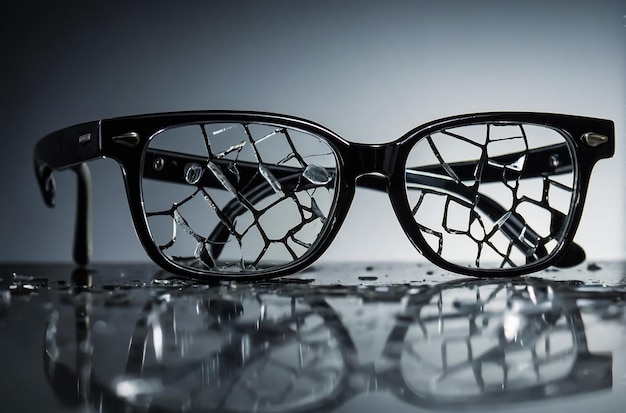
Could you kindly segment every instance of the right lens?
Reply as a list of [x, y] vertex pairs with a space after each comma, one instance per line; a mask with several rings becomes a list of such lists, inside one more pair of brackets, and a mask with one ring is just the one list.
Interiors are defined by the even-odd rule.
[[577, 170], [572, 145], [564, 133], [546, 126], [508, 121], [509, 122], [477, 123], [441, 129], [419, 140], [410, 151], [406, 166], [406, 188], [412, 215], [429, 247], [446, 261], [460, 267], [494, 270], [509, 269], [548, 259], [562, 243], [574, 206]]
[[337, 192], [337, 158], [332, 148], [323, 137], [278, 124], [225, 122], [187, 124], [166, 129], [152, 137], [144, 158], [142, 189], [146, 218], [152, 239], [167, 259], [180, 266], [224, 274], [253, 275], [291, 264], [311, 252], [326, 228], [333, 210]]

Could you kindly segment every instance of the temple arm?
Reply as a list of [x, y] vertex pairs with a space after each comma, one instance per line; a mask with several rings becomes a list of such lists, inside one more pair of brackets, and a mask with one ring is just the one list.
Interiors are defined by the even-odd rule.
[[84, 163], [90, 160], [103, 157], [99, 143], [99, 135], [100, 121], [95, 121], [74, 126], [49, 134], [37, 143], [34, 150], [34, 167], [39, 186], [46, 205], [52, 208], [55, 204], [56, 185], [53, 173], [54, 170], [72, 169], [77, 175], [77, 206], [73, 252], [74, 261], [81, 266], [87, 265], [92, 253], [92, 189], [91, 178], [88, 166]]
[[[147, 151], [144, 166], [144, 177], [173, 183], [188, 184], [185, 180], [185, 166], [192, 163], [205, 166], [207, 162], [207, 157], [191, 155], [165, 150], [151, 149]], [[572, 168], [569, 150], [566, 144], [557, 144], [527, 151], [523, 179], [570, 172]], [[454, 171], [461, 181], [475, 180], [476, 161], [467, 161], [448, 164]], [[240, 176], [239, 181], [246, 185], [259, 173], [258, 162], [237, 161], [236, 165]], [[295, 167], [276, 165], [265, 165], [282, 184], [285, 178], [300, 176], [301, 170]], [[480, 178], [481, 182], [498, 182], [502, 180], [502, 169], [494, 168], [485, 168]], [[407, 168], [408, 171], [414, 171], [427, 174], [447, 175], [444, 167], [440, 165], [429, 165], [416, 168]], [[223, 188], [220, 182], [211, 174], [205, 174], [195, 185], [204, 187]], [[500, 164], [510, 164], [519, 158], [519, 153], [494, 157], [490, 159]], [[370, 189], [387, 189], [367, 179], [359, 183], [360, 186], [374, 186]], [[162, 169], [156, 169], [152, 167], [157, 159], [166, 167]], [[235, 161], [215, 159], [216, 164], [230, 164]]]
[[82, 169], [78, 166], [90, 160], [103, 157], [100, 147], [99, 136], [100, 121], [96, 121], [73, 126], [50, 134], [38, 141], [34, 149], [34, 163], [36, 176], [45, 201], [48, 206], [54, 206], [55, 200], [55, 184], [53, 171], [76, 167]]

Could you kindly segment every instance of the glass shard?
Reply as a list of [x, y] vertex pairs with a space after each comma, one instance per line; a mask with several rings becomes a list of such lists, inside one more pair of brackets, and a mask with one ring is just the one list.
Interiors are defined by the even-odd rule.
[[283, 191], [280, 183], [274, 176], [268, 168], [263, 163], [259, 163], [259, 171], [263, 177], [267, 182], [275, 193], [281, 198], [285, 195]]
[[313, 164], [306, 165], [307, 166], [302, 174], [302, 176], [310, 182], [316, 185], [324, 185], [332, 180], [332, 175], [324, 168], [320, 166]]
[[242, 125], [236, 124], [234, 124], [229, 126], [221, 128], [212, 132], [212, 135], [218, 135], [225, 132], [241, 126]]
[[208, 268], [214, 267], [215, 261], [206, 247], [206, 245], [203, 241], [199, 241], [194, 252], [194, 257]]
[[233, 152], [240, 152], [244, 147], [246, 143], [246, 141], [242, 141], [237, 144], [231, 146], [225, 150], [219, 153], [215, 154], [215, 158], [220, 159], [228, 155]]
[[523, 155], [514, 162], [508, 165], [509, 168], [512, 169], [517, 172], [521, 172], [524, 168], [526, 159], [526, 155]]
[[277, 129], [256, 140], [255, 143], [258, 144], [268, 139], [269, 138], [274, 136], [281, 132], [279, 129]]
[[230, 182], [217, 165], [212, 161], [208, 161], [207, 168], [212, 172], [215, 177], [223, 187], [225, 189], [235, 197], [238, 197], [238, 193], [234, 186]]
[[326, 217], [319, 206], [318, 205], [315, 199], [316, 198], [311, 198], [311, 208], [314, 214], [320, 219], [322, 223], [325, 223], [327, 218]]
[[177, 209], [174, 209], [173, 213], [174, 221], [188, 234], [192, 236], [197, 240], [201, 239], [189, 226], [187, 222], [183, 216], [181, 215]]

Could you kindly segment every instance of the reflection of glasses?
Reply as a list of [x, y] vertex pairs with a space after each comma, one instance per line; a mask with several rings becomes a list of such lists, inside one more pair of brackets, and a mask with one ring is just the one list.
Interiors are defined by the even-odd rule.
[[109, 119], [73, 126], [48, 135], [35, 146], [35, 164], [37, 176], [47, 204], [53, 206], [55, 189], [52, 171], [71, 167], [79, 174], [79, 208], [75, 260], [85, 265], [89, 255], [89, 176], [85, 161], [108, 156], [118, 161], [122, 168], [132, 216], [138, 236], [150, 257], [167, 271], [197, 278], [255, 278], [280, 276], [298, 271], [316, 260], [332, 241], [347, 213], [356, 185], [387, 191], [396, 214], [407, 236], [424, 256], [444, 269], [470, 275], [520, 275], [555, 265], [578, 264], [585, 256], [580, 248], [571, 248], [575, 230], [580, 220], [590, 174], [596, 161], [614, 155], [613, 122], [606, 120], [542, 113], [493, 113], [466, 115], [439, 120], [417, 127], [392, 143], [369, 145], [348, 142], [322, 126], [297, 118], [265, 113], [208, 111], [169, 113]]
[[[83, 400], [106, 412], [109, 405], [118, 410], [180, 411], [277, 412], [326, 412], [363, 393], [387, 392], [415, 407], [447, 410], [458, 406], [507, 405], [513, 402], [543, 400], [611, 389], [612, 353], [597, 354], [588, 349], [583, 310], [593, 323], [614, 300], [616, 291], [595, 292], [584, 286], [524, 278], [518, 279], [455, 281], [433, 287], [396, 285], [384, 290], [345, 286], [333, 289], [332, 304], [325, 299], [329, 292], [323, 287], [307, 285], [256, 285], [252, 288], [222, 286], [217, 288], [175, 287], [157, 296], [138, 289], [125, 294], [123, 310], [107, 304], [107, 295], [87, 293], [92, 299], [61, 300], [74, 306], [57, 306], [48, 321], [43, 352], [45, 373], [58, 396], [66, 400]], [[114, 326], [110, 331], [91, 332], [95, 324]], [[128, 318], [128, 308], [139, 315], [137, 319]], [[141, 312], [135, 310], [149, 294]], [[130, 343], [122, 338], [131, 335]]]

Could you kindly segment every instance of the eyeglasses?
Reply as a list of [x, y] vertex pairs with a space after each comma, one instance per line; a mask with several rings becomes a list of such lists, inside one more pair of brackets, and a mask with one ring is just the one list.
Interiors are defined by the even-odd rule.
[[52, 133], [37, 143], [34, 154], [36, 174], [46, 203], [53, 207], [55, 194], [53, 171], [70, 168], [78, 174], [79, 192], [74, 258], [78, 264], [87, 265], [91, 251], [91, 184], [86, 161], [106, 157], [115, 159], [122, 168], [131, 214], [138, 237], [150, 258], [169, 272], [200, 279], [256, 279], [283, 276], [303, 269], [321, 256], [332, 241], [345, 218], [357, 186], [386, 191], [403, 230], [416, 248], [430, 261], [447, 270], [471, 276], [517, 276], [554, 266], [570, 266], [584, 261], [584, 252], [572, 241], [581, 216], [591, 172], [596, 161], [614, 154], [614, 130], [612, 121], [559, 114], [508, 112], [472, 114], [437, 120], [415, 128], [394, 142], [372, 145], [349, 142], [324, 127], [304, 119], [269, 113], [230, 111], [164, 113], [115, 118], [80, 124]]

